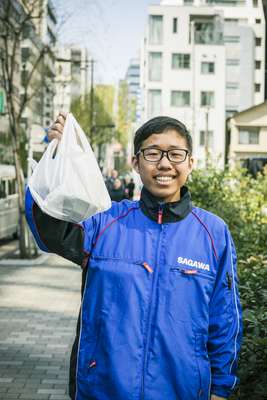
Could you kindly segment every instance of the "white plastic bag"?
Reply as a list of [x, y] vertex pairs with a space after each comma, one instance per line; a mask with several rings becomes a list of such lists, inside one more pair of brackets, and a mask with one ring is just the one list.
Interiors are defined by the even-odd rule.
[[58, 219], [78, 223], [97, 213], [108, 209], [111, 205], [111, 201], [94, 154], [88, 141], [83, 131], [72, 114], [68, 114], [64, 126], [63, 136], [60, 142], [55, 139], [49, 144], [41, 159], [35, 168], [28, 184], [32, 195], [41, 210], [49, 215]]

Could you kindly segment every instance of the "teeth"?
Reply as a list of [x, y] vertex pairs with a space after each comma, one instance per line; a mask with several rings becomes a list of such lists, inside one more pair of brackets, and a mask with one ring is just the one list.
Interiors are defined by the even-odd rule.
[[172, 177], [164, 176], [160, 176], [156, 177], [156, 180], [160, 182], [170, 182], [172, 179]]

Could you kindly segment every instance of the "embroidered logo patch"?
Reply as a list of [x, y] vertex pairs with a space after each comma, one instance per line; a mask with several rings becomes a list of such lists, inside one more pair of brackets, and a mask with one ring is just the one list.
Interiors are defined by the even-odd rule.
[[210, 271], [210, 265], [208, 264], [202, 263], [204, 262], [196, 261], [191, 259], [180, 257], [178, 257], [177, 262], [180, 264], [188, 265], [188, 266], [207, 271]]

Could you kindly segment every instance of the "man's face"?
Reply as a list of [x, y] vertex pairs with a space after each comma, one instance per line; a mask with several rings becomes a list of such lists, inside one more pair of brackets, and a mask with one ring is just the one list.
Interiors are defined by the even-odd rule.
[[[193, 165], [193, 159], [189, 154], [183, 163], [177, 164], [170, 162], [165, 155], [159, 162], [151, 162], [144, 159], [143, 153], [140, 153], [138, 157], [134, 156], [133, 159], [133, 167], [140, 175], [140, 177], [146, 189], [156, 197], [165, 202], [172, 202], [180, 200], [180, 189], [186, 182], [188, 175], [191, 173]], [[186, 141], [176, 130], [169, 130], [160, 134], [152, 134], [147, 139], [142, 142], [141, 149], [152, 147], [166, 151], [174, 148], [187, 149]]]
[[112, 170], [111, 175], [112, 178], [115, 179], [118, 177], [118, 171], [116, 170]]
[[115, 179], [114, 184], [114, 189], [119, 189], [121, 187], [121, 183], [120, 179]]

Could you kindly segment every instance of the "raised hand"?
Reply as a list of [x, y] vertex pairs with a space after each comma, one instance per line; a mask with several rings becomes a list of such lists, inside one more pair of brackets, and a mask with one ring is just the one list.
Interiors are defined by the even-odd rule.
[[48, 134], [47, 133], [49, 141], [56, 139], [61, 140], [63, 132], [64, 125], [66, 120], [67, 114], [66, 112], [60, 112], [57, 117], [55, 121], [51, 126], [49, 129]]

